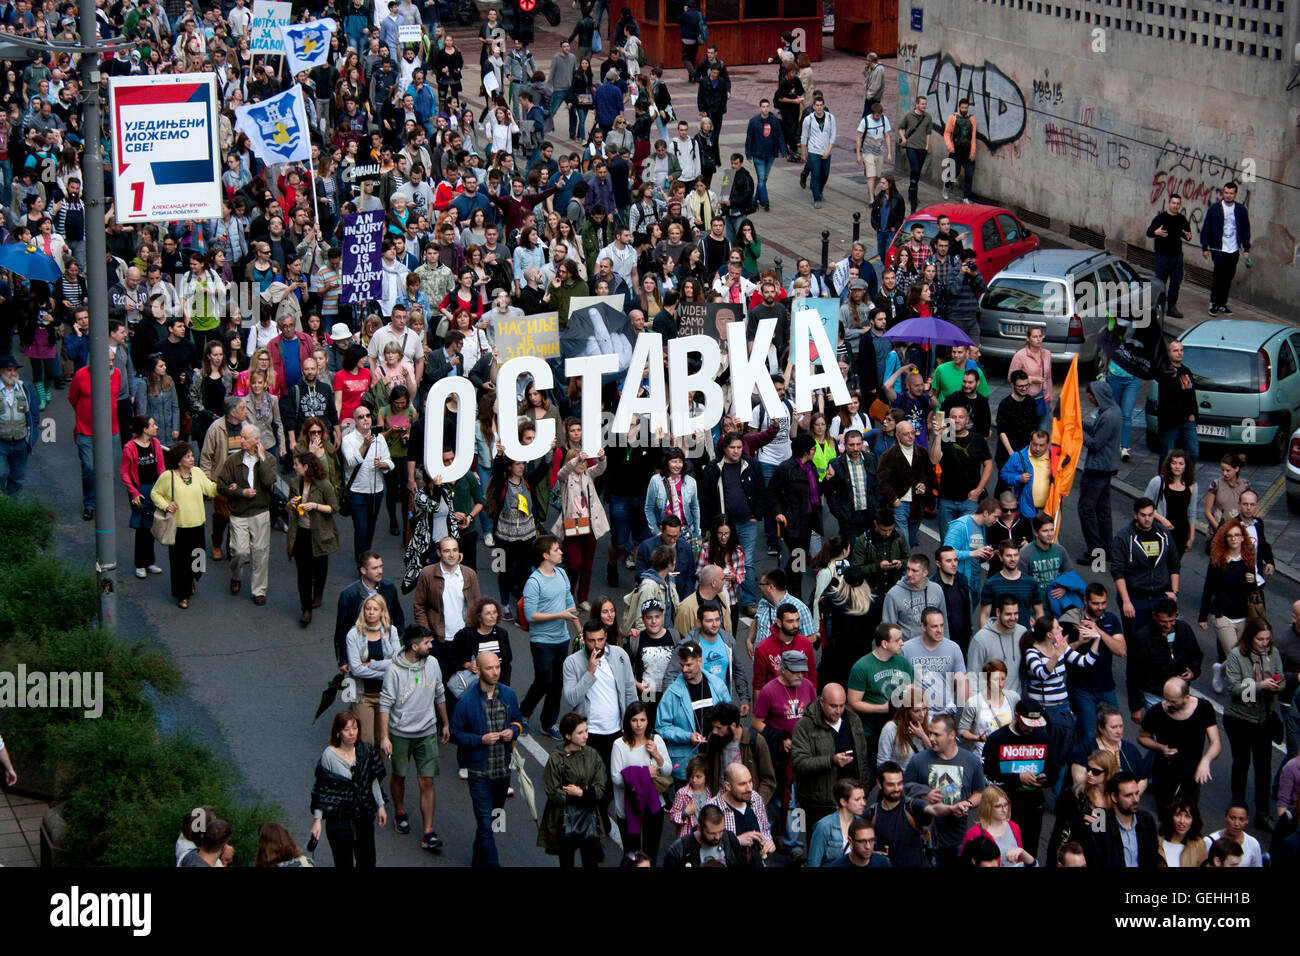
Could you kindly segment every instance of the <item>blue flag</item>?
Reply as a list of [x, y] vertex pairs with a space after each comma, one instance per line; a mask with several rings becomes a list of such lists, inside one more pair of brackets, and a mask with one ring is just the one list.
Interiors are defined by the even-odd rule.
[[269, 99], [237, 108], [235, 112], [235, 128], [247, 135], [253, 152], [266, 164], [279, 164], [310, 159], [311, 149], [307, 118], [300, 85], [294, 84], [291, 89]]
[[290, 74], [295, 76], [302, 71], [310, 70], [325, 63], [328, 56], [330, 39], [337, 29], [336, 22], [329, 18], [304, 23], [279, 27]]

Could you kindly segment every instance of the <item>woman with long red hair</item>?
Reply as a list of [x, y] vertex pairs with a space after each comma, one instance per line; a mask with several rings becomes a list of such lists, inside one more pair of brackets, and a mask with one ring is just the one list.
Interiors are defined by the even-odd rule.
[[1224, 522], [1215, 533], [1210, 543], [1210, 560], [1205, 579], [1198, 618], [1199, 627], [1204, 631], [1212, 622], [1223, 658], [1236, 646], [1245, 628], [1248, 617], [1247, 598], [1258, 586], [1256, 575], [1256, 550], [1253, 542], [1238, 518], [1233, 517]]

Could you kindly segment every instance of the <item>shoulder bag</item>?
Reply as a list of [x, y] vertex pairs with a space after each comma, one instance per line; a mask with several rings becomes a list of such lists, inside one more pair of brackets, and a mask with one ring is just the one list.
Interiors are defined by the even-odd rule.
[[[174, 545], [177, 531], [176, 514], [168, 509], [157, 509], [154, 514], [151, 530], [153, 536], [158, 543], [167, 546]], [[175, 473], [171, 471], [171, 502], [175, 502]]]
[[347, 497], [361, 467], [364, 461], [364, 459], [355, 466], [347, 481], [340, 492], [338, 500], [338, 513], [344, 517], [351, 517], [351, 508]]

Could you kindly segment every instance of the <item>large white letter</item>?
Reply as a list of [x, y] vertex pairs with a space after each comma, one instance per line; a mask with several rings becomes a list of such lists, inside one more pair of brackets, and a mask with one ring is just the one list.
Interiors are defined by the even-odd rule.
[[734, 413], [746, 424], [750, 421], [753, 409], [751, 399], [754, 386], [758, 387], [760, 401], [765, 405], [771, 418], [785, 417], [782, 403], [766, 367], [767, 356], [777, 324], [777, 318], [766, 318], [758, 322], [751, 349], [746, 340], [746, 321], [731, 322], [727, 329]]
[[[687, 436], [698, 430], [710, 429], [721, 419], [724, 398], [722, 388], [714, 379], [721, 365], [721, 347], [719, 342], [709, 336], [703, 334], [671, 339], [668, 344], [668, 374], [670, 405], [671, 431], [678, 436]], [[691, 390], [701, 392], [703, 399], [703, 410], [696, 416], [689, 415], [689, 398]], [[700, 354], [702, 367], [695, 374], [688, 373], [690, 353]]]
[[617, 371], [619, 358], [612, 354], [599, 354], [592, 356], [581, 356], [567, 359], [565, 365], [566, 376], [571, 379], [576, 376], [582, 379], [581, 410], [580, 414], [583, 430], [582, 449], [585, 454], [594, 458], [603, 446], [601, 420], [602, 374]]
[[[810, 309], [804, 309], [794, 313], [793, 350], [793, 359], [795, 370], [795, 411], [801, 413], [808, 412], [813, 408], [812, 393], [815, 388], [829, 387], [835, 405], [847, 405], [851, 400], [845, 381], [840, 373], [834, 345], [830, 342], [819, 313]], [[814, 373], [810, 356], [810, 336], [821, 361], [822, 371]]]
[[498, 410], [497, 432], [502, 443], [505, 456], [511, 460], [530, 461], [535, 457], [531, 453], [531, 447], [538, 446], [547, 449], [555, 438], [555, 423], [547, 417], [537, 419], [534, 441], [524, 446], [519, 440], [518, 414], [516, 400], [518, 379], [526, 375], [532, 377], [536, 388], [545, 393], [553, 387], [553, 376], [548, 362], [538, 357], [529, 355], [512, 358], [501, 366], [497, 378]]
[[[477, 398], [473, 384], [466, 377], [457, 375], [446, 377], [436, 382], [429, 390], [424, 411], [425, 440], [424, 453], [424, 469], [429, 478], [441, 476], [444, 482], [453, 482], [468, 473], [473, 458], [474, 440], [474, 426]], [[455, 458], [449, 467], [444, 467], [442, 459], [444, 436], [444, 410], [447, 397], [453, 394], [458, 395], [459, 405], [455, 443]]]
[[[637, 338], [618, 405], [613, 426], [616, 433], [624, 433], [629, 429], [633, 413], [644, 413], [650, 416], [649, 426], [651, 431], [666, 430], [668, 425], [664, 354], [661, 334], [643, 331]], [[648, 363], [649, 395], [644, 398], [638, 396], [640, 380]]]

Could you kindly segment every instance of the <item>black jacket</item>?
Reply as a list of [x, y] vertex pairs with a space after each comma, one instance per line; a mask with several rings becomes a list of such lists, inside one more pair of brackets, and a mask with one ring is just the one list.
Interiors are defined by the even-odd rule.
[[[675, 841], [666, 852], [663, 863], [664, 868], [679, 868], [690, 867], [697, 868], [701, 866], [701, 846], [696, 836], [693, 832]], [[760, 855], [741, 845], [733, 833], [724, 831], [721, 845], [724, 853], [726, 867], [732, 868], [747, 867], [762, 867], [763, 863]]]
[[[340, 592], [338, 600], [334, 640], [337, 662], [341, 666], [347, 663], [346, 648], [346, 634], [356, 623], [362, 603], [367, 593], [360, 580], [356, 580]], [[405, 628], [406, 620], [399, 600], [397, 588], [391, 581], [384, 579], [376, 590], [386, 603], [392, 623], [400, 635]]]
[[[709, 463], [703, 471], [699, 484], [702, 526], [709, 526], [718, 514], [724, 513], [721, 470], [722, 458]], [[760, 518], [764, 515], [765, 487], [759, 466], [753, 458], [742, 457], [740, 463], [742, 467], [740, 482], [752, 517]]]
[[[1184, 365], [1178, 370], [1162, 370], [1156, 374], [1154, 380], [1157, 386], [1157, 418], [1160, 429], [1171, 428], [1187, 423], [1190, 417], [1194, 422], [1199, 416], [1195, 387], [1191, 371]], [[1184, 378], [1190, 387], [1184, 387]]]
[[[1097, 830], [1086, 828], [1081, 835], [1088, 867], [1125, 868], [1123, 844], [1114, 810], [1105, 810], [1104, 825]], [[1156, 820], [1149, 812], [1140, 809], [1136, 811], [1134, 825], [1136, 829], [1139, 868], [1156, 868], [1158, 864], [1159, 841]]]
[[[831, 513], [842, 527], [851, 524], [854, 511], [852, 490], [849, 481], [849, 465], [847, 453], [841, 453], [830, 464], [834, 476], [825, 482], [825, 491]], [[874, 513], [879, 506], [879, 493], [877, 473], [878, 464], [875, 455], [864, 447], [862, 454], [866, 475], [866, 510]]]
[[927, 503], [934, 493], [934, 469], [926, 450], [915, 443], [912, 462], [910, 466], [897, 444], [882, 454], [878, 468], [878, 475], [882, 504], [892, 506], [895, 499], [900, 499], [918, 483], [925, 483], [925, 492], [921, 494], [913, 493], [909, 520], [920, 521]]
[[892, 233], [902, 225], [906, 215], [906, 204], [901, 194], [893, 193], [889, 198], [888, 206], [882, 203], [883, 191], [877, 194], [870, 207], [870, 220], [872, 228], [878, 231], [888, 231]]
[[1152, 623], [1145, 626], [1134, 641], [1129, 642], [1126, 660], [1129, 710], [1134, 712], [1145, 708], [1143, 692], [1158, 696], [1163, 695], [1163, 685], [1168, 678], [1181, 675], [1185, 670], [1190, 670], [1194, 678], [1200, 674], [1203, 661], [1203, 653], [1190, 624], [1182, 620], [1175, 622], [1174, 641], [1171, 645]]
[[315, 769], [315, 779], [311, 795], [311, 810], [321, 809], [324, 819], [334, 822], [372, 819], [379, 809], [372, 792], [372, 781], [383, 781], [385, 774], [383, 759], [370, 744], [358, 740], [356, 747], [356, 761], [353, 777], [347, 778], [328, 770], [319, 762]]
[[768, 506], [772, 515], [784, 515], [786, 522], [784, 534], [794, 539], [809, 538], [813, 532], [820, 534], [823, 526], [820, 500], [816, 505], [810, 503], [811, 491], [807, 475], [798, 459], [791, 458], [779, 465], [774, 472], [768, 490]]
[[755, 205], [754, 201], [756, 190], [754, 179], [747, 169], [743, 167], [734, 174], [730, 195], [724, 200], [727, 204], [729, 213], [747, 215], [754, 211]]

